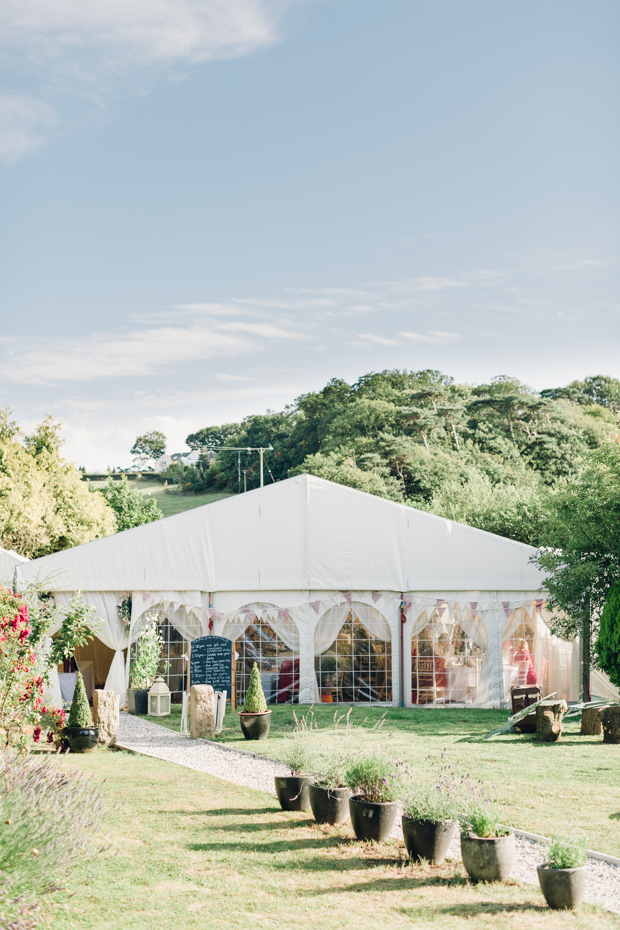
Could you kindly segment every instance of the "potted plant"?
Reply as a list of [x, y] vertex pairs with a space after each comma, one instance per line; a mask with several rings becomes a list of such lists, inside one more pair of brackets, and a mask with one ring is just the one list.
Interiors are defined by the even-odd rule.
[[458, 814], [457, 788], [454, 771], [451, 765], [446, 764], [440, 769], [439, 776], [434, 785], [422, 785], [414, 777], [407, 777], [403, 785], [401, 797], [403, 808], [402, 826], [405, 843], [409, 858], [416, 860], [423, 859], [436, 865], [443, 862], [448, 852], [457, 822]]
[[383, 842], [390, 836], [397, 816], [397, 799], [399, 791], [399, 779], [392, 762], [386, 755], [376, 752], [352, 761], [347, 768], [345, 778], [346, 784], [354, 794], [349, 800], [349, 807], [352, 825], [356, 836], [359, 840], [373, 840], [377, 842]]
[[540, 886], [548, 906], [554, 909], [577, 909], [584, 900], [586, 888], [586, 867], [587, 853], [585, 841], [574, 837], [568, 838], [555, 836], [551, 839], [545, 863], [537, 869]]
[[67, 725], [63, 728], [63, 736], [68, 741], [71, 751], [81, 753], [92, 752], [97, 748], [99, 732], [99, 728], [94, 726], [86, 692], [81, 672], [78, 672], [71, 708]]
[[148, 715], [148, 691], [154, 681], [160, 666], [163, 640], [158, 631], [156, 617], [150, 617], [147, 625], [135, 644], [135, 653], [132, 659], [130, 674], [130, 687], [128, 691], [128, 707], [129, 713], [137, 715]]
[[473, 797], [461, 819], [461, 851], [464, 866], [472, 881], [503, 881], [509, 877], [514, 867], [516, 856], [515, 835], [500, 824], [499, 812], [489, 798], [480, 794]]
[[349, 816], [349, 800], [351, 796], [351, 791], [346, 783], [346, 773], [348, 762], [348, 753], [336, 745], [324, 753], [318, 766], [320, 774], [315, 775], [309, 789], [309, 798], [313, 815], [317, 823], [326, 823], [332, 825], [338, 825], [346, 821]]
[[307, 773], [309, 769], [311, 756], [310, 749], [310, 741], [311, 731], [305, 718], [298, 719], [294, 712], [296, 726], [293, 735], [286, 741], [281, 760], [287, 765], [291, 772], [290, 776], [275, 776], [275, 786], [278, 799], [283, 810], [292, 811], [304, 811], [310, 809], [309, 790], [311, 776]]
[[245, 739], [254, 740], [265, 739], [268, 735], [270, 727], [270, 719], [271, 713], [268, 709], [261, 682], [259, 670], [256, 662], [254, 662], [245, 699], [244, 708], [239, 713], [241, 728]]

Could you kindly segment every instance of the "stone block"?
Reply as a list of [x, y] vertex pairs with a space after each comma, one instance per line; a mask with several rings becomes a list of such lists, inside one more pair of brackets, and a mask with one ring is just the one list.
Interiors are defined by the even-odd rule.
[[93, 694], [93, 725], [99, 728], [99, 745], [112, 745], [116, 742], [117, 734], [117, 718], [116, 695], [114, 691], [108, 691], [96, 689]]
[[200, 738], [213, 740], [215, 736], [215, 701], [213, 687], [209, 685], [191, 685], [190, 690], [190, 739], [196, 739]]

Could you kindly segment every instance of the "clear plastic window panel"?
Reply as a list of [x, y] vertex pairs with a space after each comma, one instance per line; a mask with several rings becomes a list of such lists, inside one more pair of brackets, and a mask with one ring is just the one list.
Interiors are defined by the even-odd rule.
[[258, 664], [263, 689], [267, 704], [299, 704], [299, 654], [295, 652], [278, 637], [270, 624], [258, 617], [254, 622], [247, 627], [242, 637], [237, 640], [235, 646], [237, 655], [236, 664], [237, 702], [239, 706], [243, 704], [254, 662]]
[[348, 617], [331, 646], [320, 655], [315, 656], [315, 668], [320, 698], [323, 703], [361, 703], [392, 702], [392, 641], [379, 638], [371, 633], [361, 621], [350, 612]]
[[182, 698], [186, 683], [185, 674], [186, 664], [182, 657], [187, 651], [187, 643], [180, 632], [173, 627], [169, 620], [160, 618], [158, 625], [158, 630], [163, 640], [160, 669], [159, 673], [164, 679], [171, 693], [171, 703], [182, 703]]
[[411, 661], [412, 677], [412, 704], [475, 703], [481, 683], [481, 671], [485, 649], [464, 631], [458, 612], [450, 615], [449, 611], [435, 609], [425, 625], [412, 636]]

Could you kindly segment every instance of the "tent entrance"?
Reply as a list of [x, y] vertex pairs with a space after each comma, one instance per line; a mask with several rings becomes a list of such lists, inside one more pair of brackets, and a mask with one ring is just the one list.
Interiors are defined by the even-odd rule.
[[355, 604], [343, 614], [343, 609], [338, 607], [328, 610], [320, 620], [315, 635], [315, 665], [316, 683], [321, 703], [390, 703], [392, 699], [392, 653], [391, 632], [385, 619], [376, 609], [363, 604]]

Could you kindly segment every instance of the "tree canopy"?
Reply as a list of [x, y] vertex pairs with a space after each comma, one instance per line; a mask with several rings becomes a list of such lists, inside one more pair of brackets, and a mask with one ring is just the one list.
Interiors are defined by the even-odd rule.
[[120, 481], [109, 478], [105, 486], [100, 492], [113, 510], [115, 517], [117, 530], [121, 531], [161, 519], [163, 515], [155, 500], [146, 497], [136, 488], [130, 488], [127, 478], [123, 476]]
[[158, 460], [166, 451], [166, 437], [161, 431], [150, 431], [136, 438], [135, 442], [131, 450], [131, 454], [142, 464], [152, 459]]
[[[240, 423], [208, 426], [187, 437], [190, 448], [204, 450], [197, 467], [177, 468], [174, 476], [189, 490], [243, 490], [242, 471], [246, 472], [248, 489], [259, 486], [259, 454], [226, 452], [226, 446], [273, 446], [273, 452], [265, 452], [265, 481], [278, 481], [295, 474], [310, 473], [536, 545], [543, 542], [543, 513], [547, 502], [560, 486], [574, 479], [589, 453], [599, 447], [604, 426], [615, 423], [620, 396], [620, 381], [600, 375], [560, 388], [537, 392], [507, 374], [480, 385], [460, 384], [438, 370], [389, 370], [365, 375], [352, 385], [341, 379], [331, 379], [322, 390], [305, 394], [283, 410], [247, 417]], [[215, 461], [207, 458], [206, 449], [217, 450]]]
[[91, 493], [74, 465], [63, 460], [60, 454], [59, 424], [49, 416], [36, 428], [32, 435], [22, 436], [17, 424], [10, 419], [10, 410], [0, 410], [0, 545], [28, 557], [37, 557], [114, 533], [116, 529], [113, 512], [99, 492]]

